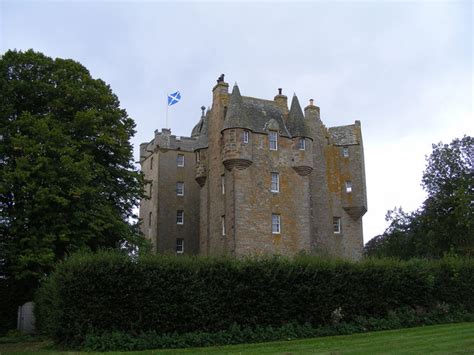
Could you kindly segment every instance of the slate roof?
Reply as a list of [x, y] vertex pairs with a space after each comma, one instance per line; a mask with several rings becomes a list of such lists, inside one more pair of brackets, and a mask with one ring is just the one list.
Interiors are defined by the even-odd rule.
[[353, 145], [360, 144], [357, 138], [356, 131], [356, 125], [345, 125], [347, 126], [330, 127], [328, 130], [332, 139], [333, 144], [342, 146], [349, 145]]
[[203, 117], [201, 117], [201, 118], [197, 124], [194, 127], [191, 134], [191, 137], [197, 137], [200, 133], [201, 127], [203, 123]]
[[244, 128], [259, 133], [268, 133], [268, 129], [269, 121], [273, 119], [278, 125], [280, 129], [280, 134], [284, 136], [291, 137], [291, 136], [285, 125], [283, 113], [274, 101], [260, 99], [249, 97], [242, 97], [239, 89], [237, 85], [235, 85], [230, 98], [227, 112], [224, 123], [223, 130], [230, 128]]
[[198, 125], [199, 126], [199, 130], [197, 139], [196, 144], [194, 148], [196, 150], [201, 149], [208, 148], [208, 128], [209, 110], [208, 110], [205, 117], [202, 117]]
[[295, 94], [292, 99], [291, 105], [286, 125], [288, 129], [291, 133], [293, 137], [310, 137], [310, 131], [308, 127], [298, 99]]

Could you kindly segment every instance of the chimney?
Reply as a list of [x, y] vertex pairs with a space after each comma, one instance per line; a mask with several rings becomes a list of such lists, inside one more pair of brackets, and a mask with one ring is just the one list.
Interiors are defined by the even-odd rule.
[[320, 109], [318, 106], [314, 105], [314, 99], [310, 99], [309, 101], [309, 105], [305, 107], [304, 112], [305, 110], [305, 118], [309, 119], [313, 119], [320, 120]]
[[275, 96], [274, 99], [275, 102], [278, 107], [282, 110], [285, 115], [287, 115], [289, 111], [288, 108], [288, 102], [287, 96], [283, 95], [282, 92], [282, 88], [278, 88], [278, 95]]
[[226, 106], [228, 101], [228, 92], [229, 84], [224, 81], [224, 74], [221, 74], [217, 80], [217, 84], [213, 87], [213, 106], [218, 102], [223, 105]]

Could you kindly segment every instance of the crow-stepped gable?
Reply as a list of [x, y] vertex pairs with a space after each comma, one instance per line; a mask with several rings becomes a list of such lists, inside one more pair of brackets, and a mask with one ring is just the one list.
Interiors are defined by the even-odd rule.
[[363, 246], [362, 217], [367, 210], [364, 158], [360, 121], [350, 125], [326, 128], [320, 119], [320, 110], [312, 101], [303, 110], [295, 94], [288, 110], [288, 100], [280, 88], [273, 101], [243, 96], [236, 84], [230, 92], [222, 74], [213, 89], [212, 106], [207, 109], [203, 106], [200, 120], [193, 129], [190, 137], [175, 137], [168, 128], [156, 132], [152, 142], [140, 144], [140, 165], [147, 181], [147, 198], [143, 199], [140, 206], [141, 230], [150, 239], [156, 252], [165, 253], [211, 255], [227, 254], [236, 256], [270, 254], [293, 255], [301, 252], [334, 256], [352, 259], [360, 258]]

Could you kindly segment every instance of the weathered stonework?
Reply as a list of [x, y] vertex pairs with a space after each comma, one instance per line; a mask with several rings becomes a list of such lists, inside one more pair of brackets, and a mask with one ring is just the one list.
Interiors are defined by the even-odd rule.
[[[363, 147], [360, 122], [356, 121], [354, 125], [326, 128], [320, 120], [320, 109], [312, 103], [302, 111], [297, 98], [293, 97], [290, 110], [287, 105], [287, 97], [279, 93], [274, 100], [264, 100], [241, 96], [237, 85], [229, 95], [227, 82], [219, 81], [213, 89], [212, 107], [203, 113], [190, 138], [173, 136], [169, 130], [155, 133], [154, 141], [140, 145], [142, 170], [151, 187], [150, 196], [141, 202], [140, 211], [143, 232], [153, 243], [155, 250], [161, 253], [181, 251], [176, 239], [184, 240], [184, 254], [214, 255], [225, 254], [238, 256], [268, 254], [293, 255], [301, 252], [359, 259], [363, 248], [362, 217], [367, 210]], [[184, 196], [177, 196], [176, 182], [184, 182]], [[276, 149], [270, 149], [270, 133], [277, 135]], [[278, 191], [272, 191], [272, 172], [278, 180]], [[177, 213], [184, 210], [184, 224], [177, 224]], [[184, 167], [177, 166], [177, 154], [184, 155]], [[272, 215], [280, 221], [279, 228], [272, 226]], [[340, 220], [340, 230], [334, 231], [335, 218]]]

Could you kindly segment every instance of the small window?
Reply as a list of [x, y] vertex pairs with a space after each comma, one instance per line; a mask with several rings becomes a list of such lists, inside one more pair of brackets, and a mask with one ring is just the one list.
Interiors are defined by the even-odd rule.
[[349, 148], [347, 147], [343, 147], [342, 151], [343, 157], [349, 157]]
[[278, 148], [278, 133], [275, 131], [270, 131], [269, 134], [269, 149], [272, 150], [277, 150]]
[[272, 214], [272, 234], [280, 234], [281, 227], [280, 222], [280, 215], [278, 214]]
[[352, 191], [352, 182], [350, 181], [346, 181], [345, 184], [346, 193], [351, 193]]
[[155, 158], [151, 157], [150, 162], [150, 170], [154, 169], [153, 168], [153, 165], [154, 159]]
[[271, 172], [271, 192], [279, 192], [279, 173], [277, 173], [273, 172], [272, 174]]
[[299, 145], [298, 143], [299, 150], [305, 150], [305, 138], [299, 138]]
[[243, 143], [247, 144], [248, 142], [249, 144], [249, 131], [245, 130], [243, 132]]
[[176, 185], [176, 195], [179, 196], [184, 196], [184, 182], [177, 182]]
[[176, 253], [180, 254], [184, 253], [184, 239], [181, 238], [177, 238], [176, 241]]
[[225, 236], [226, 234], [226, 230], [225, 215], [221, 216], [221, 224], [222, 236]]
[[152, 212], [149, 212], [148, 221], [148, 227], [151, 227], [152, 223]]
[[177, 224], [182, 225], [184, 224], [184, 211], [182, 210], [177, 210], [177, 214], [176, 221]]
[[221, 189], [223, 196], [225, 193], [225, 176], [223, 173], [221, 176]]
[[149, 185], [149, 198], [152, 198], [153, 186], [153, 182], [151, 181]]
[[333, 217], [333, 232], [337, 234], [340, 234], [341, 232], [341, 218], [339, 217]]
[[184, 167], [185, 157], [183, 154], [178, 154], [177, 157], [177, 166], [180, 167]]
[[197, 163], [200, 162], [200, 151], [196, 151], [195, 154], [195, 159]]

